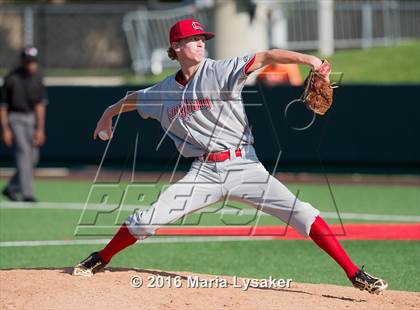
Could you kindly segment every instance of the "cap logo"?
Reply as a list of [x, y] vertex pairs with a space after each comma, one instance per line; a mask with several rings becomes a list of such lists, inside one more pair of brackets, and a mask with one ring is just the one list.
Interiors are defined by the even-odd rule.
[[27, 54], [29, 56], [36, 57], [38, 53], [37, 49], [34, 47], [30, 47], [25, 49], [25, 54]]
[[196, 30], [200, 30], [204, 31], [203, 28], [198, 22], [194, 21], [192, 23], [192, 28]]

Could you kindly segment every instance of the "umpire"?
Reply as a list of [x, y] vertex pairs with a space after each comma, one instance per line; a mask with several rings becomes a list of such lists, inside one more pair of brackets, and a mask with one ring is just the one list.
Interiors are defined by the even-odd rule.
[[37, 56], [38, 52], [35, 47], [29, 47], [22, 50], [20, 57], [20, 65], [5, 76], [1, 91], [0, 106], [0, 117], [3, 141], [7, 147], [13, 147], [16, 166], [16, 172], [2, 192], [3, 195], [12, 201], [17, 201], [36, 202], [33, 190], [32, 179], [33, 181], [33, 168], [37, 163], [39, 159], [39, 147], [44, 144], [45, 138], [45, 115], [47, 99], [45, 90], [39, 70], [39, 65]]

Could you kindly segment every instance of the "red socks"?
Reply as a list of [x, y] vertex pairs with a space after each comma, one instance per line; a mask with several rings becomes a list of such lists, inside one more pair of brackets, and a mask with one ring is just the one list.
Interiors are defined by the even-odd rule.
[[[359, 269], [351, 260], [342, 247], [325, 221], [319, 216], [318, 216], [313, 223], [309, 235], [314, 242], [338, 263], [343, 269], [347, 275], [348, 278], [352, 278]], [[134, 244], [137, 240], [129, 231], [126, 225], [124, 224], [112, 239], [106, 246], [104, 249], [99, 252], [99, 256], [107, 263], [111, 260], [113, 256], [130, 245]]]
[[337, 262], [343, 269], [347, 275], [348, 278], [352, 278], [359, 269], [351, 260], [338, 241], [331, 230], [326, 222], [318, 215], [311, 227], [310, 233], [309, 235], [315, 243]]
[[109, 243], [108, 243], [104, 249], [99, 252], [99, 255], [105, 263], [109, 263], [113, 256], [130, 245], [134, 244], [137, 240], [129, 231], [126, 225], [124, 223], [119, 230]]

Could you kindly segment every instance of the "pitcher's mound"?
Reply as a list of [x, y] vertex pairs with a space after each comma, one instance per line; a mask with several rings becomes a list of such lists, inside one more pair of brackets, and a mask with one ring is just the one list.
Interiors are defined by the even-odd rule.
[[[0, 270], [0, 283], [1, 309], [148, 309], [312, 309], [316, 308], [323, 309], [418, 309], [420, 305], [420, 294], [415, 292], [387, 291], [382, 295], [376, 296], [348, 287], [296, 283], [292, 282], [290, 288], [279, 288], [285, 283], [269, 283], [262, 281], [252, 283], [255, 287], [244, 290], [244, 285], [248, 279], [223, 276], [200, 275], [182, 272], [172, 273], [148, 270], [115, 268], [110, 268], [89, 278], [71, 276], [71, 267], [61, 269], [44, 269]], [[143, 282], [140, 288], [133, 288], [132, 281], [134, 285], [139, 285], [139, 281]], [[205, 286], [196, 288], [191, 286]], [[266, 288], [270, 284], [272, 288]]]

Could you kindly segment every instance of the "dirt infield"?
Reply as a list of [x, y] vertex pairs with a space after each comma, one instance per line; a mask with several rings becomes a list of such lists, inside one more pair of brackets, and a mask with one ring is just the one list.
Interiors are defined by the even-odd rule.
[[[292, 283], [291, 288], [281, 288], [277, 281], [277, 287], [266, 288], [265, 282], [254, 283], [257, 287], [244, 290], [244, 278], [235, 279], [231, 277], [202, 275], [181, 272], [177, 273], [169, 273], [157, 271], [116, 268], [111, 268], [99, 273], [91, 278], [84, 278], [71, 276], [71, 267], [62, 269], [42, 269], [4, 270], [0, 271], [0, 283], [1, 309], [142, 309], [298, 309], [400, 309], [418, 309], [420, 305], [420, 296], [419, 292], [388, 291], [379, 296], [369, 294], [350, 287], [346, 287], [331, 285]], [[156, 285], [159, 277], [164, 280], [164, 288], [146, 288], [153, 277]], [[143, 281], [143, 287], [135, 288], [130, 284], [133, 277], [140, 277]], [[195, 279], [201, 283], [205, 283], [213, 288], [197, 288], [187, 287], [196, 285]], [[179, 288], [175, 288], [175, 279], [179, 280]], [[207, 280], [214, 280], [211, 286]], [[225, 280], [228, 288], [223, 288]], [[171, 282], [172, 288], [168, 287]]]

